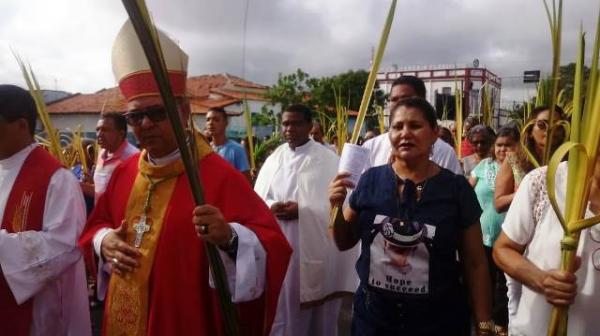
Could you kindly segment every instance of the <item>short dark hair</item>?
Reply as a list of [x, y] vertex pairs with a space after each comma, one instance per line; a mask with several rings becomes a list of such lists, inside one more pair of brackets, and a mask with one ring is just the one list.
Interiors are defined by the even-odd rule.
[[467, 123], [472, 127], [479, 124], [479, 120], [476, 117], [472, 116], [468, 116], [465, 120], [463, 124], [465, 124]]
[[439, 133], [438, 135], [440, 139], [441, 139], [453, 147], [455, 147], [455, 141], [453, 135], [452, 137], [452, 133], [449, 128], [445, 127], [440, 127], [439, 129]]
[[508, 137], [518, 143], [520, 139], [520, 133], [518, 129], [514, 126], [510, 125], [504, 125], [498, 130], [497, 134], [497, 138], [502, 137]]
[[104, 112], [106, 113], [102, 113], [101, 118], [104, 119], [112, 119], [116, 130], [123, 131], [127, 134], [127, 122], [125, 117], [123, 113], [117, 112]]
[[309, 107], [305, 105], [301, 104], [295, 104], [287, 107], [284, 111], [284, 112], [297, 113], [302, 114], [306, 122], [311, 123], [312, 123], [313, 119], [313, 113]]
[[438, 128], [437, 119], [435, 110], [428, 101], [423, 98], [417, 97], [411, 97], [399, 101], [395, 104], [394, 104], [390, 110], [389, 121], [390, 126], [394, 116], [397, 110], [402, 106], [406, 107], [415, 108], [419, 110], [422, 114], [424, 118], [432, 128]]
[[8, 122], [12, 122], [22, 118], [27, 120], [29, 130], [31, 135], [33, 135], [35, 131], [37, 114], [37, 108], [34, 100], [29, 91], [23, 89], [17, 86], [5, 84], [6, 85], [0, 85], [0, 118]]
[[414, 76], [402, 76], [398, 78], [392, 83], [392, 88], [398, 85], [407, 85], [412, 87], [416, 93], [418, 97], [425, 99], [426, 97], [426, 90], [424, 82], [421, 79]]
[[485, 139], [487, 143], [491, 144], [495, 141], [496, 135], [494, 131], [490, 127], [483, 125], [475, 125], [470, 129], [468, 134], [467, 137], [469, 142], [472, 142], [473, 137], [477, 134], [478, 134], [482, 135]]
[[209, 108], [208, 112], [206, 113], [210, 112], [221, 113], [225, 121], [228, 121], [228, 117], [227, 113], [224, 108], [220, 107], [212, 107], [214, 108]]

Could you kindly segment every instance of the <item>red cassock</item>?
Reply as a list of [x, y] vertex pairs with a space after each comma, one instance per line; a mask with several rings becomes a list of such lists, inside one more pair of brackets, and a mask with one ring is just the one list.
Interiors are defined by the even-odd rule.
[[[178, 179], [166, 212], [149, 280], [148, 335], [223, 335], [221, 315], [216, 291], [209, 287], [209, 272], [208, 261], [202, 241], [197, 235], [191, 221], [194, 202], [187, 178], [184, 173]], [[274, 317], [280, 290], [291, 253], [291, 249], [270, 211], [266, 205], [254, 192], [246, 179], [227, 162], [213, 152], [200, 159], [200, 176], [204, 191], [205, 202], [219, 208], [227, 222], [237, 222], [247, 227], [256, 234], [267, 254], [265, 290], [261, 298], [236, 305], [240, 316], [240, 335], [268, 335]], [[85, 230], [80, 241], [81, 245], [91, 244], [94, 234], [101, 228], [117, 228], [125, 216], [126, 207], [138, 170], [139, 153], [126, 161], [115, 170], [104, 195], [100, 199], [89, 219]], [[111, 312], [105, 310], [105, 320]]]

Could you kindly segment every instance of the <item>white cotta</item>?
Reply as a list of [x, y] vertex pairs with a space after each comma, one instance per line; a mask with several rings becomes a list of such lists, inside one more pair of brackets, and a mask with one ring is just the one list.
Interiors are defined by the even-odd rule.
[[[83, 196], [77, 180], [71, 172], [61, 168], [54, 173], [48, 187], [41, 231], [25, 231], [18, 233], [9, 233], [5, 230], [0, 230], [0, 263], [3, 274], [18, 304], [33, 298], [31, 335], [67, 335], [80, 336], [91, 335], [91, 328], [84, 261], [77, 242], [85, 224], [86, 212]], [[9, 193], [26, 158], [37, 145], [32, 144], [9, 158], [0, 161], [0, 206], [0, 219], [3, 218]]]

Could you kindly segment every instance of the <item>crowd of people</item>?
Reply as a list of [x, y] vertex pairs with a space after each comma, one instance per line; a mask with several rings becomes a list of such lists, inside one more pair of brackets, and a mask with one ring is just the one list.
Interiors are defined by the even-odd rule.
[[[557, 215], [549, 204], [545, 167], [535, 168], [531, 158], [540, 162], [548, 145], [553, 152], [565, 139], [565, 132], [549, 132], [549, 107], [537, 107], [531, 114], [532, 125], [522, 135], [515, 126], [507, 125], [494, 129], [467, 117], [462, 138], [454, 136], [455, 127], [439, 127], [435, 109], [426, 101], [426, 85], [418, 78], [407, 75], [394, 80], [389, 96], [389, 130], [382, 134], [367, 132], [363, 146], [370, 154], [358, 183], [353, 183], [348, 172], [338, 171], [339, 153], [328, 142], [310, 107], [299, 104], [284, 107], [281, 118], [282, 143], [271, 152], [257, 172], [252, 171], [245, 148], [226, 136], [228, 113], [219, 107], [208, 110], [204, 133], [188, 128], [187, 139], [196, 162], [206, 204], [196, 205], [174, 133], [158, 89], [132, 25], [126, 21], [115, 41], [112, 54], [114, 76], [127, 103], [127, 113], [103, 113], [96, 126], [99, 150], [93, 171], [71, 173], [35, 141], [36, 105], [30, 93], [14, 85], [0, 85], [0, 233], [0, 333], [8, 335], [92, 335], [92, 323], [101, 323], [103, 335], [224, 335], [224, 320], [203, 241], [216, 246], [239, 321], [240, 335], [338, 335], [338, 321], [344, 297], [353, 297], [351, 331], [352, 336], [421, 335], [544, 335], [552, 306], [569, 306], [569, 335], [593, 335], [600, 327], [593, 315], [598, 311], [600, 230], [597, 226], [582, 231], [576, 272], [559, 271], [562, 232]], [[159, 36], [182, 124], [187, 126], [191, 107], [184, 95], [188, 56], [160, 30]], [[600, 214], [600, 157], [596, 158], [592, 180], [586, 218]], [[563, 162], [558, 168], [555, 191], [560, 206], [564, 207], [567, 169]], [[90, 321], [90, 303], [105, 307], [102, 321]], [[567, 119], [560, 107], [555, 109], [554, 121]], [[127, 141], [128, 127], [136, 137], [137, 147]], [[462, 158], [457, 157], [456, 146], [461, 148]]]

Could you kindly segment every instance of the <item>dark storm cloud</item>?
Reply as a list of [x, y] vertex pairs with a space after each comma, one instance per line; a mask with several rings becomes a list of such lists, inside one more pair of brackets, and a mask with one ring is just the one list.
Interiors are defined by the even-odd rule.
[[[394, 24], [382, 67], [413, 65], [454, 64], [458, 66], [470, 65], [475, 58], [500, 76], [505, 77], [505, 88], [523, 88], [518, 77], [524, 70], [533, 69], [549, 70], [551, 48], [546, 17], [542, 1], [484, 1], [414, 0], [398, 2]], [[390, 1], [345, 1], [346, 6], [330, 1], [281, 1], [251, 0], [248, 15], [246, 42], [246, 75], [249, 79], [268, 84], [275, 82], [278, 73], [288, 73], [300, 68], [315, 76], [329, 75], [352, 69], [368, 67], [372, 47], [376, 46]], [[182, 39], [182, 43], [191, 53], [191, 71], [199, 73], [228, 71], [239, 75], [242, 71], [242, 22], [244, 14], [243, 2], [228, 0], [206, 3], [192, 1], [180, 7], [156, 4], [155, 17]], [[590, 9], [589, 0], [577, 0], [564, 4], [563, 63], [573, 60], [576, 48], [575, 39], [581, 19], [588, 32], [594, 28], [596, 11]]]
[[[529, 69], [549, 70], [551, 48], [545, 11], [541, 0], [400, 0], [382, 67], [416, 65], [447, 64], [467, 65], [475, 58], [505, 80], [503, 96], [522, 97], [527, 93], [516, 76]], [[248, 79], [265, 84], [275, 83], [278, 73], [289, 73], [300, 67], [313, 76], [331, 75], [351, 69], [368, 69], [372, 46], [376, 46], [390, 4], [390, 0], [250, 0], [248, 12], [245, 71]], [[77, 2], [58, 0], [51, 3], [40, 0], [34, 0], [26, 5], [17, 0], [4, 1], [0, 13], [0, 32], [8, 41], [0, 41], [0, 80], [17, 82], [19, 76], [7, 46], [16, 45], [29, 57], [48, 87], [55, 83], [71, 91], [87, 92], [114, 85], [110, 68], [110, 50], [114, 37], [126, 15], [119, 1], [91, 1]], [[177, 40], [190, 56], [190, 74], [223, 73], [242, 75], [243, 21], [246, 1], [242, 0], [147, 0], [156, 24]], [[588, 32], [588, 47], [592, 43], [599, 3], [588, 0], [571, 0], [564, 4], [563, 65], [574, 59], [579, 21]]]

